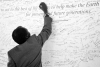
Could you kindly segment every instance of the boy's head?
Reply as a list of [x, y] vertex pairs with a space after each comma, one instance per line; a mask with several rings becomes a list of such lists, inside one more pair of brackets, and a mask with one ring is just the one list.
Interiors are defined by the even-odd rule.
[[30, 34], [27, 29], [21, 26], [19, 26], [13, 31], [12, 36], [12, 37], [16, 43], [17, 42], [19, 44], [23, 44], [30, 36]]

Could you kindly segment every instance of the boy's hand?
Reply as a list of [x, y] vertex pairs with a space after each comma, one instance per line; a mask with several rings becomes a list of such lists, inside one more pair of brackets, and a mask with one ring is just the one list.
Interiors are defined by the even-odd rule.
[[48, 12], [48, 10], [46, 9], [48, 9], [46, 4], [43, 2], [41, 2], [39, 6], [40, 8], [40, 10], [41, 8], [46, 15]]

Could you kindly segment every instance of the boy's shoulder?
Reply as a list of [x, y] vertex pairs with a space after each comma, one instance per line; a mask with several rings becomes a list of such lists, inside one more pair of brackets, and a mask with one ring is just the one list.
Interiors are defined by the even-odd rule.
[[8, 55], [10, 52], [10, 54], [16, 52], [14, 51], [18, 49], [16, 48], [20, 45], [18, 45], [14, 47], [8, 51]]

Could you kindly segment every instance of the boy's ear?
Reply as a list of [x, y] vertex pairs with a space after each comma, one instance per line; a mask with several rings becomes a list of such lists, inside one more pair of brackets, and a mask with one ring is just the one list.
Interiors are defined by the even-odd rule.
[[30, 33], [28, 31], [26, 38], [29, 38], [30, 37]]

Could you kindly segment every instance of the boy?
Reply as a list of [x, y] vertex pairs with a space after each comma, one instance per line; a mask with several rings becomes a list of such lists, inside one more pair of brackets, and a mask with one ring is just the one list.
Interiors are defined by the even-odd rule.
[[9, 61], [8, 63], [8, 67], [42, 67], [41, 58], [41, 50], [44, 43], [49, 37], [52, 31], [51, 32], [52, 28], [51, 27], [52, 19], [53, 18], [49, 17], [46, 4], [43, 2], [42, 2], [39, 7], [43, 10], [45, 15], [44, 20], [44, 25], [42, 30], [38, 36], [35, 35], [35, 34], [31, 36], [30, 35], [30, 34], [27, 29], [21, 26], [17, 27], [13, 32], [12, 35], [12, 39], [13, 37], [14, 41], [18, 43], [19, 45], [15, 47], [9, 51], [8, 52]]

